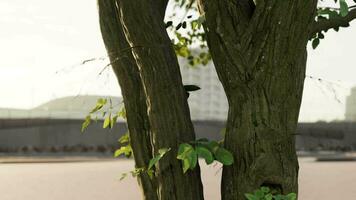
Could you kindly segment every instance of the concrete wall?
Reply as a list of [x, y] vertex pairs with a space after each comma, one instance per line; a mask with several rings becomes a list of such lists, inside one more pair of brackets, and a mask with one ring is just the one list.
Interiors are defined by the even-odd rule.
[[[113, 129], [102, 129], [102, 122], [91, 124], [85, 132], [80, 132], [82, 120], [42, 120], [38, 119], [36, 120], [28, 120], [26, 121], [22, 120], [12, 121], [9, 126], [3, 126], [0, 130], [0, 151], [18, 151], [24, 148], [36, 148], [42, 151], [48, 151], [53, 147], [54, 147], [53, 151], [60, 151], [64, 148], [68, 148], [73, 150], [80, 150], [77, 148], [84, 147], [96, 148], [99, 146], [104, 146], [113, 147], [118, 146], [118, 138], [126, 132], [126, 125], [122, 123], [117, 124]], [[18, 123], [22, 123], [22, 125], [15, 126], [13, 125]]]
[[[81, 133], [81, 128], [82, 120], [34, 119], [18, 119], [14, 120], [0, 120], [0, 152], [44, 151], [101, 151], [112, 151], [119, 146], [117, 139], [127, 131], [125, 123], [117, 123], [113, 129], [102, 129], [102, 121], [91, 124], [85, 132]], [[296, 147], [300, 150], [347, 150], [356, 149], [356, 123], [301, 123], [298, 127], [296, 139]], [[207, 138], [213, 140], [219, 140], [223, 137], [221, 133], [224, 127], [224, 123], [217, 121], [195, 121], [194, 124], [197, 135], [197, 138]]]

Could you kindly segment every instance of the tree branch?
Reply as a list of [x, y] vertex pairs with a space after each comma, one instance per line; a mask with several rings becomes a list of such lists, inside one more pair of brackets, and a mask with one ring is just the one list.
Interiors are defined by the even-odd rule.
[[310, 37], [311, 37], [316, 33], [322, 31], [326, 31], [333, 28], [344, 27], [348, 26], [351, 21], [355, 19], [356, 19], [356, 9], [353, 9], [349, 11], [349, 13], [344, 17], [340, 17], [342, 16], [335, 18], [326, 20], [322, 20], [314, 23], [312, 26], [310, 33]]

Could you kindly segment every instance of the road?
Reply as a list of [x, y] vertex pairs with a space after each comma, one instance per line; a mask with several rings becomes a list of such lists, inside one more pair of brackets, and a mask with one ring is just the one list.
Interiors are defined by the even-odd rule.
[[[119, 180], [121, 173], [130, 171], [133, 167], [133, 162], [129, 160], [113, 160], [109, 161], [49, 163], [0, 164], [0, 199], [3, 200], [103, 200], [140, 200], [140, 193], [135, 180], [130, 177], [120, 181]], [[302, 158], [300, 162], [300, 200], [313, 200], [356, 199], [356, 162], [316, 162], [311, 159]], [[221, 173], [221, 169], [219, 165], [209, 166], [202, 164], [202, 175], [203, 179], [205, 196], [207, 200], [219, 200], [219, 181]]]

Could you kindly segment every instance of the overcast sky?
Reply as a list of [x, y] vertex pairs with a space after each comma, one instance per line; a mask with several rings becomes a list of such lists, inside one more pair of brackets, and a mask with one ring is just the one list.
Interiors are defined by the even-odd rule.
[[[25, 108], [30, 108], [52, 99], [65, 96], [90, 94], [105, 95], [119, 95], [120, 91], [113, 74], [109, 68], [104, 68], [108, 60], [99, 60], [83, 65], [79, 64], [84, 60], [92, 58], [99, 58], [105, 55], [105, 49], [102, 42], [99, 28], [96, 4], [96, 0], [63, 0], [59, 1], [49, 0], [0, 0], [0, 7], [0, 103], [0, 107]], [[309, 50], [307, 74], [315, 77], [315, 79], [307, 78], [306, 82], [300, 121], [309, 121], [343, 119], [345, 98], [352, 86], [356, 84], [355, 46], [356, 42], [356, 24], [354, 21], [350, 28], [342, 29], [337, 33], [329, 31], [317, 50]]]

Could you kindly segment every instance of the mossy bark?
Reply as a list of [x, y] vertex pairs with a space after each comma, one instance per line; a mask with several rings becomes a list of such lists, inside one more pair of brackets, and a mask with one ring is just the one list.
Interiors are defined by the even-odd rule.
[[[100, 16], [101, 20], [103, 36], [109, 55], [122, 89], [127, 113], [130, 135], [136, 137], [137, 145], [132, 144], [137, 165], [137, 156], [145, 156], [144, 163], [147, 168], [147, 158], [151, 158], [150, 146], [154, 155], [158, 154], [159, 149], [166, 148], [172, 149], [157, 163], [155, 170], [155, 181], [149, 181], [145, 175], [140, 177], [146, 199], [175, 200], [196, 200], [203, 199], [203, 190], [201, 181], [199, 164], [195, 169], [183, 174], [181, 163], [176, 157], [179, 144], [195, 140], [195, 136], [188, 105], [186, 93], [183, 87], [178, 62], [163, 22], [166, 1], [130, 0], [113, 1], [111, 5], [107, 4], [107, 0], [100, 0], [99, 4], [110, 6], [102, 9], [105, 13], [114, 7], [116, 15], [106, 18]], [[149, 134], [150, 145], [146, 145], [148, 140], [143, 136]], [[111, 56], [112, 51], [117, 52], [116, 56]], [[131, 130], [135, 130], [137, 134], [132, 135]], [[115, 67], [117, 62], [121, 63]], [[131, 138], [132, 143], [134, 138]]]
[[309, 29], [314, 20], [317, 1], [291, 0], [279, 1], [275, 0], [267, 1], [256, 1], [242, 0], [234, 3], [228, 0], [200, 0], [200, 10], [207, 17], [204, 25], [210, 50], [219, 78], [222, 83], [229, 102], [229, 111], [224, 146], [234, 154], [234, 164], [230, 166], [224, 166], [221, 189], [222, 199], [227, 200], [245, 200], [244, 194], [251, 192], [264, 185], [278, 190], [282, 193], [298, 192], [298, 163], [295, 148], [295, 132], [297, 124], [303, 89], [306, 65], [306, 47], [309, 36]]
[[[98, 0], [98, 6], [100, 22], [100, 26], [103, 38], [110, 60], [113, 69], [118, 79], [123, 97], [126, 113], [128, 128], [130, 137], [130, 141], [133, 151], [135, 162], [135, 166], [138, 168], [147, 168], [149, 162], [152, 157], [151, 138], [151, 134], [147, 112], [146, 98], [144, 92], [137, 65], [135, 60], [131, 52], [130, 47], [125, 37], [121, 23], [118, 17], [118, 9], [115, 0]], [[138, 182], [142, 189], [143, 199], [150, 200], [158, 200], [156, 178], [150, 178], [147, 173], [143, 173], [138, 176]]]

